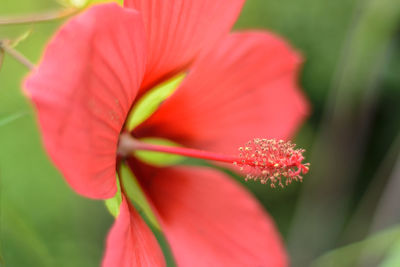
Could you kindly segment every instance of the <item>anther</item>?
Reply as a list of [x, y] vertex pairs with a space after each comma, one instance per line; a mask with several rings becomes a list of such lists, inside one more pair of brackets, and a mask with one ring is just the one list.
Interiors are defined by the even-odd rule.
[[[271, 139], [254, 139], [246, 143], [245, 149], [239, 149], [241, 152], [239, 156], [240, 160], [235, 163], [246, 176], [245, 181], [252, 180], [259, 181], [263, 184], [269, 183], [272, 188], [274, 188], [278, 185], [282, 188], [292, 183], [292, 181], [302, 181], [302, 174], [306, 174], [309, 169], [309, 163], [301, 163], [304, 159], [303, 153], [306, 151], [303, 149], [295, 149], [295, 144], [281, 140]], [[258, 164], [262, 162], [264, 164]]]

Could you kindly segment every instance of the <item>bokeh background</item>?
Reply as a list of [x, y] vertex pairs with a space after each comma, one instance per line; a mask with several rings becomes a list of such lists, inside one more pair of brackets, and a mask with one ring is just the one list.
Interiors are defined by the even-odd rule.
[[[246, 184], [273, 217], [284, 239], [290, 255], [292, 266], [400, 266], [400, 30], [400, 0], [248, 0], [235, 27], [237, 29], [266, 29], [282, 35], [303, 54], [305, 60], [300, 82], [312, 105], [312, 114], [295, 137], [296, 144], [307, 149], [306, 155], [311, 163], [311, 170], [302, 184], [292, 185], [284, 190], [275, 190], [253, 183]], [[0, 65], [0, 266], [98, 266], [103, 252], [104, 239], [113, 219], [101, 201], [93, 201], [78, 196], [67, 186], [59, 173], [52, 165], [43, 150], [31, 106], [21, 93], [21, 82], [28, 69], [6, 54]], [[28, 32], [29, 36], [14, 48], [36, 63], [46, 43], [63, 20], [42, 23], [13, 26], [0, 26], [0, 39], [17, 39]], [[48, 0], [0, 0], [0, 17], [63, 9], [59, 2]]]

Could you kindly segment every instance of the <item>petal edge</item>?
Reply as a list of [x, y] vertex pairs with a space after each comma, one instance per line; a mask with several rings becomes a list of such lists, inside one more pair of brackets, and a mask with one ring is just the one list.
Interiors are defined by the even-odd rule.
[[25, 92], [35, 105], [45, 147], [51, 158], [75, 191], [87, 197], [104, 199], [112, 197], [116, 193], [115, 172], [116, 151], [119, 133], [142, 80], [145, 64], [145, 44], [144, 29], [140, 15], [135, 11], [122, 8], [115, 4], [105, 4], [92, 7], [69, 21], [59, 30], [46, 49], [39, 67], [24, 81]]
[[[178, 266], [190, 266], [194, 267], [213, 266], [265, 266], [278, 267], [287, 266], [287, 257], [278, 233], [272, 221], [248, 192], [234, 181], [225, 175], [212, 169], [195, 167], [182, 167], [156, 168], [140, 166], [135, 167], [137, 177], [142, 177], [142, 184], [158, 213], [163, 230], [168, 240]], [[145, 172], [145, 178], [141, 172]]]
[[119, 214], [107, 238], [106, 249], [102, 264], [103, 267], [113, 267], [117, 266], [122, 267], [161, 267], [165, 266], [164, 257], [155, 237], [151, 231], [135, 209], [128, 203], [125, 196], [123, 196]]

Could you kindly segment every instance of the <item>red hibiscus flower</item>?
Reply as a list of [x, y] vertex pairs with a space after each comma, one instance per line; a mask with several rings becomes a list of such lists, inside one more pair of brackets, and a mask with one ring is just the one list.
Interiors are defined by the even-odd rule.
[[[287, 259], [280, 237], [271, 220], [249, 193], [225, 174], [212, 168], [188, 166], [153, 167], [145, 164], [127, 152], [117, 153], [117, 149], [168, 150], [172, 153], [236, 163], [258, 173], [248, 172], [248, 177], [273, 183], [283, 175], [295, 179], [308, 169], [302, 163], [301, 152], [288, 143], [256, 139], [247, 146], [238, 160], [223, 155], [235, 155], [238, 147], [254, 137], [287, 139], [307, 114], [307, 104], [296, 84], [301, 59], [287, 44], [275, 35], [260, 31], [228, 33], [245, 0], [126, 0], [124, 9], [113, 3], [93, 7], [66, 23], [48, 45], [40, 65], [28, 78], [25, 84], [26, 92], [35, 105], [46, 150], [72, 188], [80, 194], [90, 198], [105, 199], [113, 197], [117, 193], [116, 174], [122, 164], [127, 164], [138, 180], [164, 232], [178, 266], [287, 266]], [[165, 266], [165, 261], [159, 245], [150, 229], [127, 198], [122, 184], [122, 201], [119, 214], [108, 236], [103, 266]], [[125, 123], [128, 114], [134, 104], [150, 89], [182, 71], [188, 73], [175, 93], [162, 103], [155, 113], [127, 134]], [[139, 141], [142, 137], [159, 137], [171, 140], [183, 146], [179, 148], [169, 148], [147, 145]], [[249, 153], [251, 149], [256, 150], [260, 163]]]

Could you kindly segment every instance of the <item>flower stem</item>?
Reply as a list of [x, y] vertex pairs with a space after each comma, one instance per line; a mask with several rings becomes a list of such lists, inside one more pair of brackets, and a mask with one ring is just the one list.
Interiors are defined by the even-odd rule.
[[3, 63], [4, 55], [4, 51], [0, 46], [0, 72], [1, 70], [2, 65]]
[[22, 54], [7, 44], [4, 40], [0, 40], [0, 50], [2, 50], [9, 54], [10, 55], [15, 59], [21, 63], [25, 66], [30, 70], [33, 70], [35, 67], [35, 65], [28, 59]]
[[66, 18], [67, 17], [73, 15], [79, 11], [79, 9], [75, 8], [69, 8], [59, 11], [52, 11], [43, 13], [24, 15], [16, 16], [0, 17], [0, 26], [3, 25], [28, 24], [32, 23], [45, 22], [60, 19]]

